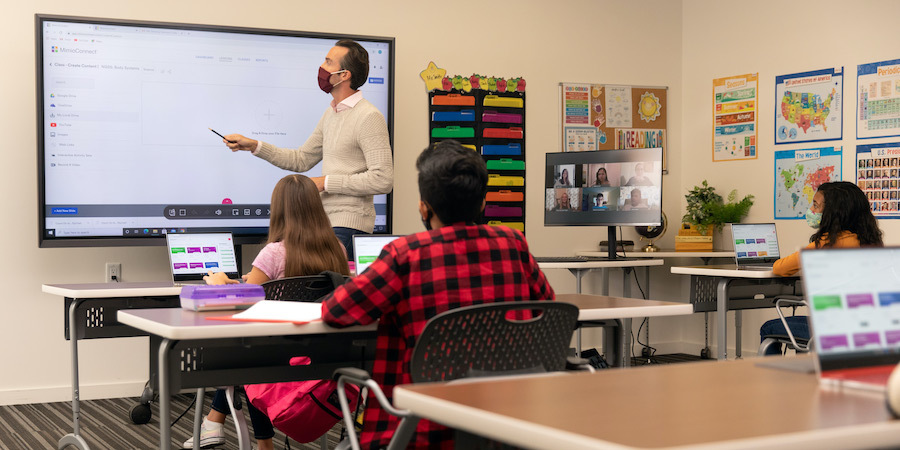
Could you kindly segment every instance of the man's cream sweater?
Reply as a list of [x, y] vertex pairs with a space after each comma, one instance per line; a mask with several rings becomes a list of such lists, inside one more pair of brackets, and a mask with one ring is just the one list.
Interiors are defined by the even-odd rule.
[[321, 194], [322, 202], [333, 227], [345, 227], [371, 233], [374, 229], [375, 211], [373, 204], [373, 195], [390, 193], [393, 185], [393, 167], [389, 137], [384, 116], [369, 102], [363, 98], [354, 107], [337, 113], [330, 106], [325, 112], [308, 140], [298, 149], [279, 148], [264, 142], [256, 155], [278, 167], [297, 172], [306, 172], [319, 162], [323, 161], [322, 174], [328, 177], [327, 191]]

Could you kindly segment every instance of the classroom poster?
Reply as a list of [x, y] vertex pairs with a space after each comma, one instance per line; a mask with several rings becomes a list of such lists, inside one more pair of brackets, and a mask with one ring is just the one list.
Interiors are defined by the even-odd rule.
[[561, 83], [562, 135], [562, 151], [585, 151], [663, 147], [663, 166], [664, 172], [666, 165], [667, 103], [667, 87], [647, 87], [620, 85], [609, 85], [582, 83]]
[[747, 74], [737, 76], [715, 79], [713, 81], [713, 161], [723, 161], [753, 159], [757, 159], [757, 132], [758, 74]]
[[776, 77], [775, 86], [775, 144], [781, 144], [833, 140], [842, 139], [842, 119], [843, 67], [778, 76]]
[[858, 65], [857, 90], [857, 138], [870, 138], [900, 135], [900, 59], [894, 60]]
[[826, 182], [842, 180], [842, 147], [823, 147], [794, 150], [775, 151], [774, 157], [775, 182], [774, 199], [774, 219], [804, 219], [806, 211], [812, 203], [812, 199], [820, 185]]
[[872, 212], [878, 218], [886, 218], [895, 219], [900, 217], [900, 193], [898, 171], [900, 171], [900, 142], [892, 143], [865, 145], [857, 145], [856, 161], [857, 184], [865, 193], [869, 201]]

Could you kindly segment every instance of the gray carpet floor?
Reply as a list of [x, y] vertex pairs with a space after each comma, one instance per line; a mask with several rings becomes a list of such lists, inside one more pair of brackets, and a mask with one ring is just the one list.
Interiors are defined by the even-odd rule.
[[[157, 403], [152, 403], [152, 419], [148, 424], [135, 425], [130, 421], [129, 411], [136, 402], [135, 398], [91, 400], [81, 402], [81, 434], [92, 450], [154, 449], [159, 447], [159, 417]], [[56, 449], [59, 439], [73, 430], [71, 402], [61, 402], [25, 405], [0, 406], [0, 449], [17, 450]], [[192, 408], [172, 429], [172, 446], [177, 449], [192, 431], [194, 410]], [[184, 411], [193, 399], [193, 395], [179, 395], [172, 398], [172, 420]], [[226, 444], [215, 448], [230, 450], [238, 448], [234, 425], [230, 417], [226, 421]], [[333, 448], [338, 442], [341, 427], [338, 423], [328, 434], [328, 447]], [[291, 440], [291, 449], [317, 450], [321, 447], [318, 441], [308, 444], [301, 444]], [[274, 440], [276, 449], [285, 448], [285, 436], [277, 430]], [[211, 397], [208, 393], [204, 405], [204, 413], [208, 412]]]

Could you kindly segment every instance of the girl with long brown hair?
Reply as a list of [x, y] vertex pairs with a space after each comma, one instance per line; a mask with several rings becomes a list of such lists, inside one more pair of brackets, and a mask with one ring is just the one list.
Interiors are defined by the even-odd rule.
[[[334, 233], [314, 182], [304, 175], [294, 174], [282, 178], [275, 186], [271, 200], [269, 234], [267, 244], [255, 258], [251, 269], [243, 278], [247, 283], [256, 284], [286, 277], [314, 275], [326, 270], [349, 275], [346, 251]], [[209, 414], [201, 424], [201, 447], [224, 444], [224, 421], [229, 410], [224, 390], [216, 390]], [[269, 419], [248, 401], [247, 404], [258, 449], [263, 450], [273, 449], [274, 430]], [[204, 278], [208, 284], [231, 284], [239, 281], [228, 279], [225, 273], [211, 273]], [[183, 448], [192, 448], [192, 438], [183, 443]]]

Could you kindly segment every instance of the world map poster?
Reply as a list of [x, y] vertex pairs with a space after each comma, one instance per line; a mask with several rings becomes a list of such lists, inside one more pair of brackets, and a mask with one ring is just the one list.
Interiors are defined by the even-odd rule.
[[805, 212], [811, 205], [813, 196], [820, 185], [826, 182], [841, 180], [842, 154], [842, 147], [824, 147], [796, 150], [775, 151], [775, 182], [774, 215], [775, 219], [801, 219], [805, 217]]
[[842, 139], [842, 106], [843, 84], [843, 67], [778, 76], [776, 77], [775, 90], [775, 144], [781, 144], [833, 140]]

